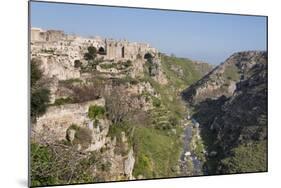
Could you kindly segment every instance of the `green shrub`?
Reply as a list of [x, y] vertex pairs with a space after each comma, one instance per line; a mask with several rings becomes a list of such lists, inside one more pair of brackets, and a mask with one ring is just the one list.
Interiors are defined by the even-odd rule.
[[46, 110], [50, 99], [50, 91], [46, 88], [41, 85], [42, 84], [39, 85], [37, 84], [40, 79], [41, 79], [43, 75], [42, 72], [39, 67], [39, 61], [35, 59], [32, 59], [31, 62], [31, 118], [34, 119], [38, 116], [43, 114]]
[[161, 100], [156, 97], [152, 97], [153, 102], [152, 100], [153, 104], [153, 106], [156, 107], [160, 107], [161, 105]]
[[101, 116], [105, 114], [105, 108], [100, 106], [95, 105], [91, 105], [89, 108], [88, 113], [88, 117], [93, 120], [94, 119], [95, 119], [99, 116]]
[[84, 59], [87, 60], [94, 60], [96, 57], [97, 53], [97, 49], [95, 47], [91, 46], [89, 46], [87, 50], [88, 50], [88, 52], [84, 54]]
[[178, 118], [174, 116], [170, 116], [169, 119], [170, 124], [173, 126], [175, 126], [179, 124], [179, 122]]
[[53, 171], [52, 167], [54, 167], [54, 162], [51, 151], [48, 147], [39, 145], [35, 143], [31, 143], [31, 184], [32, 186], [36, 186], [49, 185], [56, 184], [58, 181], [57, 177], [53, 176], [52, 177], [52, 173], [48, 174], [46, 174], [41, 170], [43, 169], [46, 171]]
[[31, 70], [30, 69], [31, 73], [31, 87], [33, 87], [34, 86], [36, 82], [40, 80], [42, 76], [42, 72], [39, 67], [39, 61], [36, 59], [32, 59], [31, 62], [31, 68], [30, 66]]
[[162, 122], [156, 122], [155, 129], [162, 130], [168, 130], [172, 128], [171, 124], [168, 122], [164, 122], [166, 121]]
[[69, 97], [65, 98], [60, 98], [56, 99], [53, 105], [61, 105], [68, 104], [73, 102], [73, 99]]
[[232, 155], [222, 160], [222, 169], [224, 173], [234, 173], [253, 172], [266, 171], [267, 169], [267, 145], [266, 141], [261, 141], [259, 142], [240, 145], [232, 150]]
[[93, 46], [89, 46], [88, 48], [88, 52], [92, 55], [96, 55], [97, 53], [97, 49]]
[[205, 162], [206, 161], [204, 152], [204, 148], [203, 141], [199, 139], [197, 139], [195, 140], [195, 144], [196, 148], [195, 146], [194, 151], [195, 154], [201, 162]]
[[110, 64], [100, 64], [100, 67], [103, 69], [107, 69], [116, 68], [116, 64], [112, 63]]
[[125, 68], [131, 67], [129, 66], [132, 66], [132, 61], [131, 60], [128, 60], [122, 64], [126, 67]]
[[147, 176], [145, 177], [153, 177], [153, 173], [152, 162], [149, 157], [144, 154], [140, 154], [140, 156], [138, 156], [138, 159], [137, 168], [134, 173], [138, 174], [139, 175], [143, 173]]
[[107, 172], [109, 172], [112, 165], [109, 161], [104, 162], [106, 163], [101, 164], [101, 170]]
[[32, 117], [36, 117], [45, 113], [49, 102], [50, 91], [48, 89], [44, 88], [38, 88], [31, 92], [31, 115]]
[[133, 126], [127, 123], [128, 122], [123, 122], [121, 123], [113, 124], [109, 127], [108, 136], [110, 136], [112, 139], [115, 135], [118, 141], [119, 138], [121, 141], [121, 132], [125, 132], [126, 135], [129, 135], [132, 130]]
[[91, 46], [88, 47], [88, 53], [87, 51], [84, 55], [84, 59], [88, 61], [87, 65], [82, 67], [81, 71], [86, 72], [92, 71], [96, 69], [96, 66], [103, 60], [101, 59], [96, 59], [97, 53], [97, 49], [95, 47]]
[[[110, 136], [112, 140], [115, 136], [116, 138], [116, 145], [114, 149], [114, 152], [115, 154], [124, 156], [128, 154], [129, 150], [128, 150], [132, 144], [132, 141], [133, 135], [132, 135], [134, 128], [135, 127], [127, 122], [123, 122], [121, 123], [113, 124], [109, 127], [108, 136]], [[126, 144], [122, 142], [121, 137], [121, 132], [124, 132], [127, 138], [127, 142]], [[129, 145], [129, 146], [127, 145], [128, 143]]]
[[76, 68], [80, 68], [82, 64], [80, 60], [75, 60], [74, 63], [74, 67]]

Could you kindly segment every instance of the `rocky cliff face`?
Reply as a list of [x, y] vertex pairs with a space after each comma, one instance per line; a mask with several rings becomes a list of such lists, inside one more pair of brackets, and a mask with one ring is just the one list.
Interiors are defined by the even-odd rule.
[[101, 153], [95, 155], [101, 158], [98, 161], [104, 165], [108, 165], [107, 169], [109, 172], [105, 174], [103, 169], [99, 169], [98, 165], [94, 165], [90, 168], [94, 170], [93, 175], [99, 177], [103, 174], [102, 178], [106, 181], [120, 179], [133, 179], [132, 173], [135, 161], [133, 153], [133, 149], [129, 147], [125, 133], [123, 136], [122, 144], [124, 144], [123, 150], [128, 152], [122, 155], [115, 152], [116, 147], [116, 138], [112, 139], [109, 134], [109, 130], [112, 123], [105, 117], [97, 118], [93, 120], [88, 117], [89, 106], [96, 106], [105, 107], [105, 100], [102, 98], [97, 100], [76, 104], [71, 104], [49, 107], [45, 114], [37, 119], [36, 123], [32, 127], [32, 141], [44, 145], [52, 145], [58, 142], [67, 142], [73, 146], [77, 150], [87, 155], [84, 156], [90, 155], [94, 152], [104, 151]]
[[[127, 180], [137, 178], [144, 178], [167, 177], [178, 175], [178, 155], [181, 148], [181, 128], [185, 112], [185, 106], [179, 95], [182, 88], [195, 82], [209, 71], [211, 67], [205, 63], [195, 62], [188, 59], [172, 57], [154, 52], [145, 58], [144, 53], [134, 54], [134, 58], [121, 58], [105, 59], [103, 55], [96, 52], [90, 53], [89, 47], [101, 47], [90, 39], [86, 41], [81, 39], [61, 40], [54, 38], [54, 40], [46, 42], [34, 41], [31, 47], [31, 57], [39, 66], [42, 71], [42, 78], [37, 83], [50, 91], [50, 99], [48, 103], [46, 112], [35, 117], [32, 123], [32, 142], [48, 149], [54, 158], [63, 160], [55, 161], [53, 166], [62, 165], [71, 171], [57, 177], [61, 182], [82, 182]], [[78, 175], [67, 178], [65, 174], [70, 174], [77, 171]], [[59, 168], [51, 177], [61, 173]], [[55, 169], [51, 168], [50, 172]]]
[[[267, 105], [268, 100], [267, 89], [267, 56], [266, 52], [240, 52], [233, 55], [227, 59], [225, 63], [220, 65], [205, 77], [190, 87], [183, 93], [183, 97], [193, 105], [195, 112], [193, 116], [201, 125], [204, 139], [208, 141], [209, 152], [216, 152], [216, 157], [210, 155], [208, 159], [217, 165], [211, 167], [214, 173], [231, 173], [242, 172], [265, 171], [267, 168], [266, 144], [267, 140]], [[234, 71], [233, 74], [226, 73], [231, 66]], [[233, 83], [233, 85], [225, 85], [225, 83]], [[213, 141], [209, 142], [212, 137]], [[229, 75], [230, 79], [225, 75]]]
[[253, 140], [265, 140], [267, 137], [267, 91], [267, 63], [263, 62], [255, 65], [250, 69], [251, 75], [245, 80], [237, 84], [237, 88], [232, 96], [225, 103], [222, 107], [222, 111], [219, 117], [215, 118], [214, 122], [211, 125], [211, 129], [218, 131], [218, 138], [223, 141], [223, 149], [227, 150], [232, 147], [236, 146], [241, 143]]
[[220, 65], [216, 67], [209, 73], [200, 80], [191, 86], [186, 89], [182, 94], [185, 99], [192, 103], [196, 103], [204, 101], [208, 98], [212, 99], [216, 99], [222, 96], [226, 96], [227, 97], [232, 96], [236, 88], [236, 84], [246, 79], [251, 75], [251, 71], [250, 73], [251, 68], [257, 64], [262, 64], [266, 62], [266, 53], [254, 51], [248, 52], [242, 52], [236, 53], [229, 57], [225, 62]]
[[[73, 124], [83, 127], [89, 127], [90, 129], [94, 129], [91, 127], [92, 121], [88, 117], [88, 110], [91, 105], [95, 105], [102, 106], [106, 105], [104, 99], [99, 99], [99, 100], [84, 102], [86, 103], [73, 104], [69, 104], [57, 106], [53, 106], [49, 107], [46, 113], [38, 118], [37, 119], [36, 123], [33, 124], [32, 131], [34, 134], [33, 138], [38, 139], [44, 139], [47, 141], [63, 140], [67, 138], [66, 137], [67, 129]], [[108, 130], [109, 123], [104, 123]]]

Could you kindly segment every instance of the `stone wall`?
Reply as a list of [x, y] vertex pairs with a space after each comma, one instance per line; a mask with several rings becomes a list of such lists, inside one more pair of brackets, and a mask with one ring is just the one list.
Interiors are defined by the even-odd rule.
[[[88, 117], [88, 110], [90, 105], [104, 106], [105, 102], [103, 98], [96, 100], [78, 104], [69, 104], [58, 106], [52, 106], [48, 108], [46, 113], [42, 116], [38, 118], [36, 123], [32, 125], [32, 138], [35, 138], [37, 141], [42, 139], [46, 141], [64, 140], [66, 137], [66, 131], [72, 124], [76, 124], [78, 126], [82, 126], [89, 127], [90, 120]], [[88, 128], [92, 129], [91, 127]]]
[[75, 61], [69, 61], [71, 60], [67, 57], [63, 56], [56, 57], [50, 56], [46, 56], [40, 55], [42, 56], [36, 57], [40, 62], [40, 65], [44, 75], [50, 78], [56, 78], [59, 80], [64, 80], [76, 78], [80, 78], [80, 71], [74, 68], [73, 63]]
[[31, 42], [36, 41], [40, 41], [44, 39], [42, 37], [41, 39], [40, 33], [44, 31], [43, 30], [39, 28], [32, 28], [31, 31], [31, 35], [30, 33], [31, 37]]
[[63, 33], [65, 32], [58, 30], [49, 30], [45, 31], [39, 28], [31, 28], [31, 42], [37, 42], [35, 41], [46, 42], [52, 42], [64, 39], [65, 37], [66, 39], [66, 34]]
[[55, 30], [49, 30], [45, 31], [39, 28], [31, 28], [31, 53], [37, 53], [43, 50], [53, 50], [58, 53], [63, 54], [69, 54], [70, 51], [73, 54], [79, 52], [79, 54], [74, 55], [78, 58], [83, 58], [83, 54], [87, 51], [87, 47], [94, 46], [98, 50], [102, 48], [106, 52], [98, 54], [98, 57], [102, 57], [106, 60], [113, 60], [117, 62], [121, 60], [135, 60], [139, 57], [143, 59], [145, 54], [149, 53], [155, 57], [158, 57], [158, 50], [154, 48], [150, 47], [150, 45], [146, 43], [128, 42], [130, 41], [124, 40], [103, 39], [97, 36], [96, 37], [86, 38], [73, 35], [66, 35], [63, 31]]
[[149, 44], [143, 43], [129, 42], [125, 40], [121, 41], [111, 40], [107, 40], [106, 38], [105, 42], [105, 46], [106, 52], [105, 58], [111, 60], [117, 60], [115, 61], [122, 60], [136, 60], [138, 57], [139, 55], [142, 59], [146, 53], [150, 53], [154, 56], [156, 56], [158, 55], [158, 51], [154, 48], [150, 47]]

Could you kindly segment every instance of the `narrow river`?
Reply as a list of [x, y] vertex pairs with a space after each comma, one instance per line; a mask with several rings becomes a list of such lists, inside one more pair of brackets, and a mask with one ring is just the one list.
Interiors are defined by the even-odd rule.
[[[191, 176], [202, 175], [202, 166], [201, 162], [191, 150], [190, 145], [192, 138], [192, 129], [197, 129], [199, 128], [195, 127], [196, 120], [193, 119], [187, 126], [184, 131], [184, 138], [183, 143], [184, 141], [183, 147], [183, 151], [180, 157], [180, 166], [181, 174], [184, 176]], [[190, 161], [192, 165], [192, 171], [189, 169], [191, 169], [190, 165]]]

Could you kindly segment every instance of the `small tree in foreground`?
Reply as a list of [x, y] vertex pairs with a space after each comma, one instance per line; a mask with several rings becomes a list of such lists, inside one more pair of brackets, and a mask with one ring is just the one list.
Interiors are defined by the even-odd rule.
[[38, 82], [42, 79], [43, 74], [39, 67], [39, 61], [35, 59], [32, 59], [31, 62], [31, 117], [33, 120], [40, 115], [44, 114], [47, 108], [50, 98], [50, 93], [49, 89], [45, 88], [42, 83]]
[[116, 87], [115, 89], [114, 87], [114, 93], [110, 92], [110, 95], [106, 95], [105, 98], [106, 104], [105, 104], [107, 115], [108, 113], [109, 118], [114, 124], [122, 122], [129, 113], [132, 113], [136, 111], [137, 107], [135, 103], [134, 104], [134, 100], [133, 96], [128, 96], [126, 92], [123, 88]]

